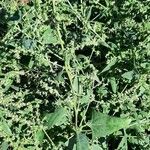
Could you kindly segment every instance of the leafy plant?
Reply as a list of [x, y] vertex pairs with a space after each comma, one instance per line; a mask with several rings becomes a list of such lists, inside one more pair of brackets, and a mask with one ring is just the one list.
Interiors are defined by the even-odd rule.
[[150, 106], [149, 102], [150, 96], [150, 77], [149, 26], [149, 1], [133, 0], [119, 1], [113, 0], [109, 1], [91, 0], [56, 0], [47, 1], [45, 0], [28, 0], [24, 1], [10, 0], [11, 1], [1, 0], [0, 3], [0, 105], [0, 149], [5, 150], [9, 149], [18, 150], [54, 150], [85, 150], [126, 150], [131, 149], [148, 150], [149, 146]]

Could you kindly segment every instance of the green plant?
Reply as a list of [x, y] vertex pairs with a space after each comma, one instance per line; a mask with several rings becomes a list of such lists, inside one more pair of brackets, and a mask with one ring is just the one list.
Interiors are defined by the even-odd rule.
[[102, 1], [98, 0], [31, 0], [24, 3], [14, 0], [7, 1], [1, 0], [0, 5], [0, 76], [0, 145], [2, 150], [12, 149], [17, 150], [63, 149], [72, 150], [124, 150], [131, 149], [148, 150], [150, 137], [149, 133], [150, 129], [150, 106], [149, 102], [150, 96], [150, 78], [149, 25], [149, 11], [150, 7], [148, 1], [134, 0], [117, 0], [106, 0]]

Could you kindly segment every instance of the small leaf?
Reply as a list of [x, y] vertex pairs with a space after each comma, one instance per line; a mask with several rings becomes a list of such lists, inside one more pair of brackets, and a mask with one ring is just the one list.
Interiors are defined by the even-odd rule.
[[129, 72], [125, 72], [123, 75], [122, 73], [122, 77], [130, 81], [133, 79], [134, 72], [132, 71], [127, 71]]
[[38, 130], [35, 135], [35, 139], [38, 143], [42, 143], [44, 137], [44, 133], [42, 129], [38, 129]]
[[117, 148], [117, 150], [122, 150], [124, 148], [125, 150], [125, 145], [127, 144], [127, 140], [126, 136], [124, 136], [119, 144]]
[[56, 77], [56, 79], [59, 83], [62, 82], [64, 83], [65, 81], [63, 76], [64, 70], [61, 70]]
[[4, 86], [5, 84], [5, 88], [4, 91], [10, 90], [9, 89], [13, 83], [13, 80], [9, 78], [6, 78], [5, 82]]
[[72, 87], [74, 92], [77, 93], [79, 92], [79, 88], [78, 77], [76, 75], [73, 81], [73, 87]]
[[28, 65], [29, 69], [33, 69], [32, 68], [34, 64], [34, 61], [31, 59]]
[[148, 30], [146, 31], [150, 30], [150, 22], [146, 22], [145, 20], [144, 26], [145, 30]]
[[101, 98], [103, 96], [106, 96], [108, 93], [108, 91], [106, 87], [102, 86], [99, 88], [98, 87], [98, 91], [97, 91], [100, 96], [101, 94]]
[[115, 65], [117, 61], [117, 58], [115, 56], [109, 63], [101, 72], [102, 73], [103, 73], [111, 69], [111, 67]]
[[111, 77], [110, 79], [110, 83], [112, 88], [112, 90], [115, 94], [117, 91], [117, 85], [115, 77]]
[[69, 150], [76, 150], [76, 136], [74, 136], [70, 138], [69, 137], [68, 141], [65, 142], [66, 147], [67, 145], [66, 149]]
[[93, 6], [91, 6], [87, 15], [86, 20], [87, 21], [88, 21], [91, 15], [92, 9]]
[[92, 115], [92, 119], [89, 125], [90, 126], [92, 130], [93, 138], [105, 137], [106, 136], [123, 128], [124, 128], [128, 127], [129, 123], [130, 125], [131, 119], [121, 118], [109, 116], [109, 115], [94, 111]]
[[81, 105], [86, 104], [88, 104], [90, 100], [90, 95], [86, 95], [81, 98], [80, 99], [80, 103]]
[[54, 35], [54, 30], [47, 26], [47, 28], [44, 33], [42, 37], [43, 39], [43, 43], [46, 44], [55, 44], [59, 41], [58, 40], [55, 34]]
[[46, 126], [47, 124], [48, 128], [52, 128], [55, 124], [55, 126], [59, 126], [63, 124], [67, 123], [67, 110], [64, 108], [60, 108], [58, 109], [53, 113], [47, 114], [44, 118], [45, 122], [46, 120]]
[[2, 132], [2, 133], [7, 135], [10, 136], [12, 135], [12, 133], [10, 129], [10, 128], [7, 123], [3, 120], [4, 121], [0, 122], [0, 132]]
[[93, 93], [92, 92], [94, 91], [90, 90], [87, 90], [87, 94], [80, 98], [80, 104], [83, 105], [84, 103], [84, 105], [89, 103], [91, 98], [91, 96]]
[[5, 112], [2, 110], [0, 110], [0, 118], [4, 116]]
[[27, 49], [35, 48], [37, 43], [35, 43], [37, 42], [33, 40], [28, 38], [23, 38], [22, 43], [23, 46]]
[[101, 145], [96, 144], [92, 144], [91, 149], [92, 150], [104, 150], [99, 146]]
[[44, 54], [39, 54], [37, 58], [36, 58], [39, 63], [39, 65], [44, 66], [50, 66], [50, 62], [47, 56], [43, 55]]
[[89, 150], [89, 144], [87, 136], [84, 134], [81, 133], [77, 134], [77, 141], [76, 148], [77, 146], [76, 150]]

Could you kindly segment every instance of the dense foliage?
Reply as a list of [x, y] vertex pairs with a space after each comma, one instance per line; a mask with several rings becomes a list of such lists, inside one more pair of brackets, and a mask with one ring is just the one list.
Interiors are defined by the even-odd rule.
[[0, 3], [0, 105], [0, 145], [2, 150], [12, 149], [13, 150], [103, 150], [150, 150], [150, 48], [150, 0], [30, 0], [1, 0]]

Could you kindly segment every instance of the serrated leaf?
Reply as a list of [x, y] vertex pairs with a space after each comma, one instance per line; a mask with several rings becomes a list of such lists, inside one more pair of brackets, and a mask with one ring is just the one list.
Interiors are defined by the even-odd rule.
[[42, 39], [43, 39], [43, 43], [46, 44], [55, 44], [59, 41], [58, 40], [55, 34], [54, 35], [54, 30], [49, 27], [47, 27], [47, 28], [43, 34]]
[[111, 69], [111, 67], [115, 65], [117, 61], [117, 58], [115, 56], [109, 63], [101, 72], [102, 73], [103, 73]]
[[92, 131], [93, 138], [105, 137], [106, 136], [112, 134], [112, 133], [117, 131], [123, 128], [127, 128], [129, 125], [131, 121], [131, 119], [123, 118], [109, 116], [109, 115], [94, 111], [92, 115], [92, 119], [89, 125], [91, 127]]
[[90, 90], [87, 90], [87, 94], [80, 98], [80, 103], [81, 105], [86, 104], [88, 104], [90, 100], [90, 98], [93, 93], [92, 92], [94, 91]]
[[86, 104], [88, 104], [90, 100], [90, 95], [86, 95], [81, 98], [80, 99], [80, 103], [81, 105]]
[[80, 133], [78, 134], [77, 135], [77, 141], [76, 146], [76, 150], [89, 150], [89, 144], [87, 136], [84, 134]]
[[53, 113], [47, 114], [44, 118], [44, 119], [46, 122], [46, 126], [48, 126], [48, 128], [52, 128], [54, 126], [59, 126], [63, 124], [66, 124], [67, 122], [67, 110], [64, 108], [60, 108], [58, 109]]

